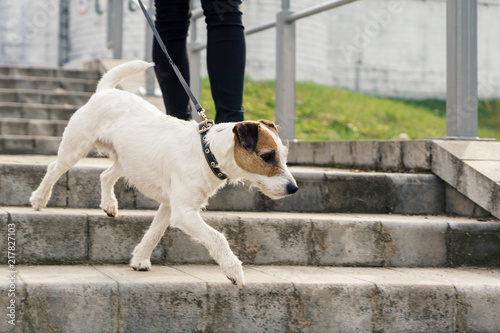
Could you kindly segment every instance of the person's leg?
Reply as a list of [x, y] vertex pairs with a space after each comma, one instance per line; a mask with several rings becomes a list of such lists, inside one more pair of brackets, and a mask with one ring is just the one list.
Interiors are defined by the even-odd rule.
[[[173, 61], [177, 66], [188, 84], [189, 84], [189, 65], [186, 46], [186, 42], [191, 14], [189, 0], [155, 0], [156, 12], [156, 18], [155, 25]], [[156, 75], [162, 92], [167, 114], [186, 120], [191, 118], [189, 99], [167, 58], [155, 38], [153, 44], [153, 60], [156, 64], [155, 69]]]
[[246, 56], [246, 48], [244, 32], [244, 28], [242, 22], [242, 13], [239, 8], [240, 1], [234, 0], [202, 0], [202, 5], [206, 19], [208, 33], [207, 40], [207, 68], [211, 86], [211, 90], [216, 109], [215, 123], [243, 121], [244, 117], [243, 105], [242, 107]]

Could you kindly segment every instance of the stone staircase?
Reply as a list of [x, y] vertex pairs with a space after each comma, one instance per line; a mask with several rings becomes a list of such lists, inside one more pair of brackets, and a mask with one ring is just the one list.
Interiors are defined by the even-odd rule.
[[[430, 172], [436, 159], [429, 153], [430, 142], [294, 143], [290, 143], [290, 162], [300, 190], [293, 196], [275, 202], [244, 186], [227, 187], [210, 200], [208, 210], [202, 214], [207, 222], [226, 236], [234, 252], [244, 263], [247, 284], [241, 289], [230, 284], [204, 248], [176, 229], [169, 229], [153, 253], [153, 269], [148, 272], [134, 272], [127, 264], [131, 252], [151, 222], [157, 205], [120, 179], [115, 188], [120, 206], [119, 217], [109, 218], [98, 207], [100, 196], [99, 175], [110, 163], [106, 158], [86, 158], [68, 171], [55, 185], [49, 208], [38, 212], [28, 206], [29, 195], [38, 185], [55, 150], [36, 150], [40, 137], [51, 137], [55, 147], [66, 117], [52, 123], [58, 112], [69, 116], [75, 107], [36, 105], [13, 106], [21, 101], [1, 104], [3, 149], [13, 146], [10, 135], [31, 136], [32, 150], [3, 150], [0, 156], [0, 223], [4, 232], [0, 245], [6, 264], [0, 268], [5, 279], [0, 282], [0, 305], [5, 314], [0, 322], [0, 332], [500, 332], [500, 223], [486, 211]], [[86, 72], [84, 80], [95, 80], [95, 73]], [[26, 89], [21, 83], [12, 83], [11, 89]], [[32, 78], [34, 88], [48, 87]], [[9, 324], [13, 313], [16, 325]]]
[[44, 154], [48, 155], [56, 153], [64, 127], [72, 113], [86, 102], [95, 89], [100, 74], [96, 71], [69, 70], [58, 68], [43, 68], [0, 66], [0, 154]]

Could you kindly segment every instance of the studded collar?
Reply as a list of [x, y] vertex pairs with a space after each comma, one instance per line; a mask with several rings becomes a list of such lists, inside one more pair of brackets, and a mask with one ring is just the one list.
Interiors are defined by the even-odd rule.
[[199, 130], [201, 138], [201, 142], [203, 150], [204, 155], [209, 166], [216, 177], [222, 180], [227, 179], [227, 175], [222, 172], [218, 167], [218, 163], [210, 148], [208, 141], [205, 138], [208, 131], [213, 125], [213, 122], [209, 121], [204, 121], [199, 124]]

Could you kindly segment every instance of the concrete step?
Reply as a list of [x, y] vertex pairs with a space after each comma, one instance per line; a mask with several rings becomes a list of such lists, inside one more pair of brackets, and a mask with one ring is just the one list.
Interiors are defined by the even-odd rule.
[[0, 118], [13, 118], [36, 119], [68, 120], [73, 113], [77, 110], [78, 106], [67, 104], [61, 105], [28, 103], [8, 102], [0, 101]]
[[8, 89], [0, 88], [0, 100], [3, 102], [19, 103], [50, 104], [64, 105], [68, 104], [76, 106], [81, 106], [85, 104], [93, 93], [86, 92], [74, 92], [61, 89], [56, 89], [51, 91], [43, 90], [17, 89]]
[[62, 137], [32, 135], [22, 135], [2, 134], [0, 137], [0, 154], [31, 154], [52, 155], [58, 152], [57, 151]]
[[12, 134], [0, 134], [0, 154], [16, 154], [23, 155], [27, 154], [34, 155], [56, 155], [62, 138], [60, 136], [38, 135], [32, 135], [24, 134], [20, 135]]
[[0, 87], [11, 89], [20, 89], [27, 90], [25, 89], [38, 90], [49, 90], [62, 89], [70, 91], [94, 92], [98, 81], [96, 80], [84, 79], [57, 77], [22, 76], [0, 75]]
[[[57, 153], [61, 140], [61, 136], [37, 135], [20, 135], [6, 134], [4, 135], [0, 135], [0, 154], [27, 155], [25, 154], [36, 155], [53, 155]], [[91, 157], [103, 157], [96, 151], [92, 151], [86, 156]], [[60, 127], [54, 130], [61, 131]], [[38, 129], [42, 129], [45, 127], [43, 126]], [[57, 124], [52, 127], [56, 128]]]
[[64, 120], [31, 119], [9, 118], [0, 118], [0, 135], [13, 135], [56, 136], [61, 136], [68, 122]]
[[[0, 269], [3, 275], [11, 279], [2, 279], [0, 295], [2, 307], [15, 315], [15, 328], [4, 318], [0, 323], [1, 332], [166, 332], [451, 332], [500, 332], [500, 269], [414, 269], [264, 266], [245, 266], [246, 284], [242, 290], [230, 284], [217, 266], [157, 266], [149, 272], [136, 272], [124, 265], [103, 266], [16, 266], [17, 273], [9, 273], [5, 265]], [[9, 292], [15, 286], [15, 303], [10, 303]]]
[[23, 76], [48, 77], [66, 78], [83, 79], [94, 80], [98, 80], [100, 76], [99, 72], [95, 70], [86, 70], [66, 69], [59, 67], [38, 67], [16, 66], [0, 66], [0, 75], [10, 76], [14, 77]]
[[[246, 264], [271, 265], [313, 265], [386, 267], [446, 267], [471, 266], [500, 267], [500, 222], [496, 220], [476, 219], [445, 216], [427, 216], [348, 214], [217, 212], [202, 212], [204, 220], [226, 236], [234, 253]], [[39, 212], [27, 207], [2, 207], [0, 211], [0, 221], [3, 230], [7, 230], [7, 223], [16, 226], [17, 264], [55, 264], [102, 263], [111, 264], [128, 263], [134, 248], [139, 242], [152, 221], [155, 210], [122, 210], [116, 218], [107, 217], [100, 209], [46, 209]], [[170, 228], [154, 251], [152, 259], [153, 264], [214, 264], [206, 249], [178, 229]], [[5, 254], [7, 250], [6, 237], [0, 239], [0, 248]]]
[[[445, 212], [446, 207], [444, 183], [432, 174], [413, 174], [362, 172], [324, 168], [290, 167], [301, 189], [292, 196], [276, 201], [269, 199], [259, 192], [243, 185], [229, 186], [220, 191], [209, 202], [209, 210], [251, 211], [318, 212], [324, 213], [329, 212], [384, 213], [407, 214], [441, 214]], [[49, 203], [49, 207], [90, 208], [98, 208], [100, 201], [100, 181], [99, 176], [110, 164], [109, 159], [84, 159], [60, 178], [54, 187], [52, 197]], [[13, 206], [26, 206], [31, 192], [37, 188], [46, 171], [47, 165], [56, 157], [18, 156], [0, 156], [0, 205]], [[133, 188], [128, 187], [122, 178], [114, 188], [121, 208], [138, 209], [156, 209], [159, 205]]]
[[416, 172], [427, 170], [437, 175], [450, 186], [482, 210], [500, 219], [500, 155], [500, 143], [490, 139], [476, 140], [457, 140], [433, 139], [422, 141], [351, 141], [297, 142], [293, 141], [289, 143], [290, 152], [288, 162], [297, 165], [338, 166], [356, 169], [399, 172], [405, 171]]
[[440, 177], [451, 186], [467, 197], [492, 215], [500, 219], [500, 142], [484, 141], [476, 141], [434, 140], [433, 145], [434, 155], [432, 165], [432, 171]]

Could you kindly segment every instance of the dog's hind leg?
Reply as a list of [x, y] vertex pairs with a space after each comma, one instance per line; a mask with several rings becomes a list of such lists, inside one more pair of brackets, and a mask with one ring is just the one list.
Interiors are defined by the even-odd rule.
[[57, 161], [53, 161], [55, 162], [50, 163], [47, 169], [47, 171], [41, 183], [37, 189], [32, 194], [30, 198], [30, 203], [34, 209], [39, 210], [45, 207], [51, 195], [53, 185], [57, 182], [61, 175], [67, 171], [59, 165]]
[[118, 202], [115, 195], [114, 190], [114, 185], [122, 175], [122, 171], [120, 165], [116, 162], [109, 168], [100, 175], [101, 185], [101, 201], [100, 206], [108, 216], [113, 217], [117, 216], [118, 210]]
[[161, 204], [156, 214], [150, 227], [145, 234], [143, 238], [133, 251], [133, 256], [131, 260], [130, 265], [134, 270], [145, 271], [149, 270], [151, 267], [150, 257], [154, 249], [164, 234], [169, 224], [170, 220], [171, 210], [169, 204]]
[[40, 185], [32, 194], [30, 198], [30, 203], [34, 209], [39, 210], [45, 207], [50, 198], [52, 189], [54, 185], [60, 177], [81, 159], [81, 158], [86, 156], [93, 146], [93, 142], [89, 139], [79, 138], [72, 134], [66, 129], [58, 151], [57, 159], [48, 166], [47, 171]]

